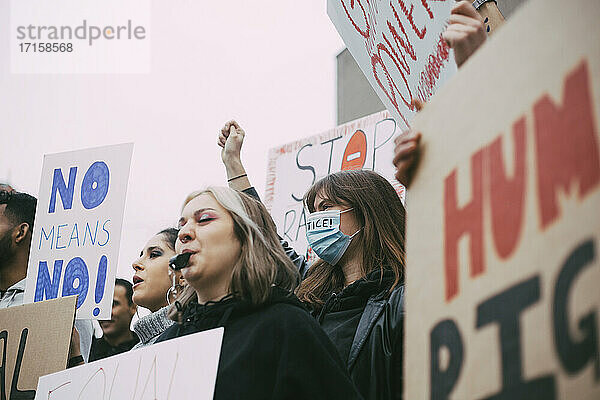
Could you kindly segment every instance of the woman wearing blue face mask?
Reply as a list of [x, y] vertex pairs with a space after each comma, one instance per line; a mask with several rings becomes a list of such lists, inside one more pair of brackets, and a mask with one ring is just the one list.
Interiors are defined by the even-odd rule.
[[399, 399], [402, 394], [402, 360], [404, 273], [405, 258], [404, 243], [405, 210], [392, 185], [384, 178], [372, 171], [357, 170], [334, 173], [315, 183], [305, 195], [304, 202], [310, 213], [307, 219], [307, 239], [312, 249], [320, 258], [309, 269], [297, 292], [298, 297], [311, 308], [313, 314], [337, 348], [361, 394], [367, 399]]
[[[404, 270], [404, 236], [405, 210], [392, 185], [377, 173], [361, 170], [334, 173], [315, 183], [307, 192], [304, 202], [310, 213], [307, 219], [307, 240], [319, 258], [306, 272], [307, 265], [303, 257], [299, 256], [283, 242], [284, 249], [304, 277], [297, 293], [335, 345], [360, 393], [367, 399], [399, 399], [402, 395], [402, 361]], [[229, 121], [222, 130], [217, 143], [223, 148], [222, 155], [231, 187], [250, 194], [255, 192], [251, 186], [240, 158], [240, 151], [245, 134], [235, 121]]]

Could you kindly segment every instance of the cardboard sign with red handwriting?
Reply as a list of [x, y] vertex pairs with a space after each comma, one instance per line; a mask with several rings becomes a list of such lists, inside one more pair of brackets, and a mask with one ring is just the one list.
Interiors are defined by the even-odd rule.
[[331, 20], [367, 79], [383, 103], [399, 125], [401, 130], [406, 130], [415, 113], [411, 108], [411, 100], [416, 99], [426, 102], [444, 82], [456, 72], [456, 66], [452, 52], [441, 37], [456, 0], [398, 0], [394, 1], [372, 0], [327, 0], [327, 11]]
[[423, 152], [408, 204], [406, 324], [405, 349], [405, 399], [599, 399], [600, 391], [600, 145], [600, 3], [596, 0], [531, 0], [478, 51], [415, 118], [413, 128], [423, 133]]

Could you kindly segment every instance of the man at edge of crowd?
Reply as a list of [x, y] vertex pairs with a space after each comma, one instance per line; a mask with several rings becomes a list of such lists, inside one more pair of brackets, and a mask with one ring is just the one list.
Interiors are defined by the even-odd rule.
[[104, 335], [100, 338], [94, 338], [90, 354], [90, 362], [122, 353], [128, 351], [139, 342], [139, 338], [130, 329], [132, 319], [138, 307], [133, 303], [132, 297], [133, 293], [132, 284], [126, 280], [118, 278], [115, 281], [114, 294], [112, 308], [112, 315], [110, 320], [99, 321]]

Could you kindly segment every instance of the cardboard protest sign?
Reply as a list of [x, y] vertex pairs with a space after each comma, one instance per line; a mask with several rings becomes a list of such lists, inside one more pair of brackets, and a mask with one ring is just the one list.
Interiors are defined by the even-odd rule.
[[0, 399], [33, 399], [37, 385], [40, 376], [66, 369], [75, 312], [76, 297], [72, 296], [37, 303], [18, 306], [0, 310], [0, 352], [2, 356], [0, 366]]
[[423, 152], [408, 204], [406, 323], [405, 348], [405, 399], [600, 399], [600, 289], [600, 91], [600, 3], [595, 0], [531, 0], [484, 46], [415, 118], [413, 128], [423, 133]]
[[[306, 215], [302, 202], [303, 195], [314, 182], [327, 175], [341, 170], [360, 169], [368, 169], [376, 171], [389, 180], [403, 200], [405, 194], [403, 186], [394, 179], [395, 169], [392, 163], [394, 148], [394, 137], [402, 131], [388, 112], [384, 111], [348, 123], [321, 134], [308, 137], [285, 145], [270, 149], [268, 159], [267, 181], [264, 200], [277, 226], [279, 235], [291, 245], [300, 254], [306, 253], [308, 247], [305, 235]], [[315, 256], [309, 251], [307, 255], [310, 260]]]
[[121, 400], [189, 399], [200, 400], [213, 398], [224, 328], [218, 328], [151, 345], [40, 378], [35, 399], [40, 400], [77, 400], [81, 399], [92, 400]]
[[441, 36], [456, 0], [400, 0], [396, 1], [370, 0], [327, 0], [328, 15], [367, 79], [385, 106], [392, 114], [401, 129], [406, 129], [415, 112], [411, 107], [412, 100], [417, 99], [426, 102], [444, 82], [456, 72], [456, 65], [451, 51]]
[[44, 157], [37, 209], [28, 267], [25, 302], [35, 302], [62, 296], [78, 295], [77, 308], [77, 318], [110, 319], [122, 224], [133, 144], [123, 144], [48, 155]]

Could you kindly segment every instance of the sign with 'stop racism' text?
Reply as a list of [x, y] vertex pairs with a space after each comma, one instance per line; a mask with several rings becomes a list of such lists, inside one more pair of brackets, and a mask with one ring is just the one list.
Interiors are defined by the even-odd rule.
[[313, 183], [329, 174], [343, 170], [366, 169], [376, 171], [387, 179], [391, 183], [402, 200], [406, 197], [404, 187], [394, 178], [395, 168], [392, 163], [394, 151], [394, 139], [401, 131], [397, 124], [386, 110], [342, 125], [321, 134], [315, 135], [274, 148], [269, 150], [265, 203], [277, 226], [279, 235], [290, 244], [300, 254], [306, 254], [309, 261], [316, 257], [308, 247], [306, 236], [306, 212], [302, 202], [303, 196]]

